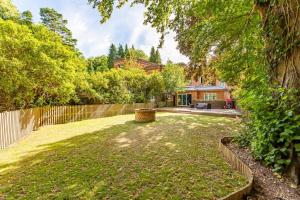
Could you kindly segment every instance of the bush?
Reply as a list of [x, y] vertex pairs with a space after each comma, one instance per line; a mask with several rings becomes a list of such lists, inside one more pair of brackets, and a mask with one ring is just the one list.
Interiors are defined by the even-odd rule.
[[281, 88], [271, 89], [265, 94], [265, 98], [258, 99], [256, 103], [257, 105], [253, 105], [249, 117], [249, 121], [246, 125], [248, 133], [238, 138], [237, 141], [242, 144], [246, 145], [250, 144], [255, 158], [262, 160], [268, 165], [271, 165], [276, 172], [283, 172], [291, 162], [291, 155], [292, 151], [300, 152], [300, 117], [299, 113], [300, 107], [297, 91], [293, 90], [289, 90]]

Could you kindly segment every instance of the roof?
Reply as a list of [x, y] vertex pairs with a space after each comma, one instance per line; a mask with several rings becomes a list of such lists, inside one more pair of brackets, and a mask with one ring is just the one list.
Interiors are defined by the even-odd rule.
[[[151, 62], [141, 59], [135, 59], [135, 61], [139, 64], [146, 70], [150, 70], [159, 68], [160, 70], [164, 67], [163, 66], [162, 64], [159, 64]], [[120, 58], [118, 60], [117, 58], [114, 62], [114, 66], [115, 65], [123, 64], [126, 60], [127, 59]]]
[[216, 91], [221, 90], [225, 91], [229, 89], [226, 88], [221, 86], [186, 86], [185, 89], [187, 91]]

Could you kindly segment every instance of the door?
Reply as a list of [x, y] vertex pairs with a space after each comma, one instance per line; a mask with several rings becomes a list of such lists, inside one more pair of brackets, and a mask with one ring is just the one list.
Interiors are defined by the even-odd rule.
[[187, 106], [191, 105], [192, 103], [192, 95], [191, 94], [187, 94]]
[[187, 106], [191, 104], [192, 102], [192, 95], [190, 94], [179, 94], [178, 97], [178, 106]]

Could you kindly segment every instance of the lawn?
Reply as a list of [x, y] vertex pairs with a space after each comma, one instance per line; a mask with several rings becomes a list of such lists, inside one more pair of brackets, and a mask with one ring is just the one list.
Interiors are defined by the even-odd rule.
[[128, 115], [92, 120], [83, 121], [69, 124], [44, 127], [30, 135], [19, 143], [5, 150], [0, 150], [0, 198], [9, 199], [147, 199], [214, 199], [224, 196], [245, 185], [247, 180], [231, 168], [222, 157], [217, 148], [218, 139], [225, 135], [235, 134], [239, 127], [234, 119], [220, 118], [203, 116], [160, 113], [157, 122], [142, 124], [134, 123], [134, 115]]

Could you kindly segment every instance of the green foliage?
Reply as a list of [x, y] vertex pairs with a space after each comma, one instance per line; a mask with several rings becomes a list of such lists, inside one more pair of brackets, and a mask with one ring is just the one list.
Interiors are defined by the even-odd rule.
[[155, 53], [155, 57], [156, 63], [161, 64], [161, 58], [159, 50], [157, 49]]
[[137, 49], [136, 49], [133, 47], [129, 49], [129, 57], [132, 59], [136, 59], [149, 60], [149, 59], [145, 52], [141, 50]]
[[115, 45], [113, 44], [112, 43], [109, 50], [108, 59], [108, 67], [111, 69], [112, 68], [114, 64], [114, 60], [117, 59], [118, 55], [118, 53]]
[[58, 104], [64, 104], [76, 99], [76, 95], [75, 90], [82, 71], [84, 70], [85, 62], [70, 48], [62, 43], [61, 38], [51, 31], [41, 25], [32, 25], [30, 29], [28, 26], [19, 24], [9, 20], [0, 20], [0, 71], [1, 75], [0, 84], [0, 90], [1, 102], [7, 109], [26, 108], [39, 105]]
[[148, 60], [148, 57], [143, 50], [135, 49], [132, 45], [132, 48], [128, 49], [128, 45], [126, 43], [125, 48], [125, 50], [121, 44], [120, 44], [118, 48], [113, 44], [112, 43], [109, 50], [108, 59], [108, 65], [110, 69], [112, 68], [115, 60], [121, 58], [130, 59], [134, 60], [135, 59], [139, 59]]
[[161, 73], [154, 73], [152, 74], [151, 74], [147, 83], [150, 90], [149, 92], [151, 97], [152, 96], [155, 97], [156, 102], [157, 100], [161, 95], [165, 93], [166, 89], [165, 86], [165, 82], [163, 77]]
[[128, 45], [127, 44], [125, 45], [124, 56], [125, 58], [129, 58], [130, 57], [129, 48], [128, 50]]
[[123, 46], [120, 44], [118, 48], [118, 58], [125, 58], [125, 54]]
[[93, 72], [101, 72], [109, 70], [108, 65], [108, 57], [106, 56], [101, 56], [97, 57], [92, 57], [87, 59], [87, 68], [88, 72], [92, 73]]
[[[161, 95], [165, 92], [164, 85], [164, 81], [161, 74], [157, 74], [147, 75], [145, 71], [141, 69], [137, 68], [129, 68], [127, 69], [112, 69], [108, 71], [102, 72], [98, 72], [91, 74], [88, 81], [92, 90], [88, 96], [89, 100], [88, 103], [142, 103], [150, 101], [152, 97], [156, 97]], [[94, 95], [93, 91], [96, 93]]]
[[32, 24], [32, 20], [33, 16], [31, 12], [29, 11], [25, 11], [21, 13], [21, 22], [27, 25], [31, 25]]
[[[300, 116], [297, 112], [300, 108], [299, 102], [294, 90], [289, 90], [280, 88], [278, 89], [272, 89], [260, 96], [256, 96], [257, 100], [256, 104], [252, 106], [248, 127], [249, 133], [254, 137], [251, 140], [251, 147], [256, 158], [263, 160], [269, 165], [273, 166], [275, 171], [283, 171], [290, 163], [290, 154], [294, 147], [294, 144], [299, 144], [300, 142], [297, 137], [299, 136], [300, 130]], [[300, 152], [300, 148], [295, 150]], [[259, 101], [261, 105], [257, 104]]]
[[73, 38], [72, 33], [67, 27], [66, 24], [67, 26], [68, 21], [64, 19], [62, 14], [59, 13], [55, 10], [51, 8], [42, 8], [41, 7], [40, 12], [42, 23], [52, 31], [53, 31], [61, 36], [64, 43], [65, 44], [69, 46], [75, 47], [76, 45], [77, 40]]
[[130, 68], [130, 69], [122, 71], [126, 87], [130, 94], [130, 102], [141, 103], [142, 103], [146, 102], [150, 100], [148, 84], [148, 80], [149, 78], [145, 71], [141, 69], [137, 68]]
[[20, 14], [19, 13], [18, 9], [14, 6], [11, 0], [0, 0], [0, 18], [5, 19], [14, 19], [18, 18]]
[[162, 74], [164, 82], [166, 93], [170, 94], [176, 92], [180, 90], [186, 85], [184, 68], [180, 66], [174, 64], [168, 63], [163, 69]]
[[151, 49], [149, 61], [155, 63], [156, 61], [155, 49], [153, 46]]
[[151, 62], [160, 64], [161, 62], [161, 58], [158, 48], [156, 51], [154, 47], [151, 48], [151, 49], [149, 61]]

